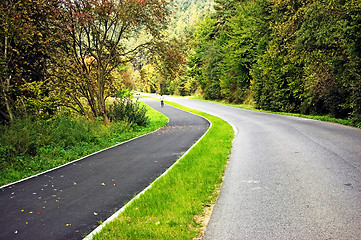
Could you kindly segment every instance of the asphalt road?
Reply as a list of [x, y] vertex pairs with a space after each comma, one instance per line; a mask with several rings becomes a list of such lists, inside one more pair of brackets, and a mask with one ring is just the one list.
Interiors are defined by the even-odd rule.
[[170, 121], [167, 126], [152, 134], [145, 136], [91, 156], [66, 166], [30, 179], [0, 189], [0, 239], [5, 240], [21, 239], [26, 240], [60, 240], [81, 239], [92, 230], [98, 226], [99, 221], [106, 219], [146, 187], [169, 167], [202, 136], [209, 127], [209, 123], [205, 119], [169, 106], [160, 109], [160, 103], [154, 100], [144, 99], [146, 103], [169, 117]]
[[219, 198], [216, 204], [206, 231], [204, 239], [210, 240], [231, 239], [278, 239], [320, 239], [325, 240], [335, 239], [339, 240], [361, 239], [361, 130], [336, 124], [294, 117], [270, 114], [239, 109], [206, 102], [180, 98], [166, 97], [165, 100], [172, 101], [219, 117], [234, 125], [238, 131], [235, 137], [232, 151]]

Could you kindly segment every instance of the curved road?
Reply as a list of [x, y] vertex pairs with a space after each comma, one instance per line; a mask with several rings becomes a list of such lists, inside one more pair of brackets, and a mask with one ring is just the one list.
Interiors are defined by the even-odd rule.
[[170, 120], [169, 124], [156, 132], [96, 154], [55, 170], [42, 174], [37, 177], [5, 187], [0, 188], [0, 240], [20, 239], [27, 240], [60, 240], [81, 239], [98, 225], [100, 221], [107, 218], [145, 188], [171, 165], [201, 137], [209, 127], [208, 121], [198, 116], [167, 106], [160, 109], [159, 102], [148, 99], [143, 99], [146, 103], [168, 116]]
[[223, 239], [320, 239], [324, 240], [333, 239], [342, 240], [361, 239], [361, 130], [336, 124], [294, 117], [270, 114], [239, 109], [212, 103], [173, 97], [166, 97], [166, 101], [172, 101], [219, 117], [234, 125], [238, 131], [234, 140], [232, 151], [219, 198], [216, 204], [206, 231], [204, 239], [218, 240]]

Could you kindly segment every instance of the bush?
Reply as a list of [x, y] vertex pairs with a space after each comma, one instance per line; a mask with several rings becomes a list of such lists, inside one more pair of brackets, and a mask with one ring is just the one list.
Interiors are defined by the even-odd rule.
[[107, 114], [108, 114], [108, 118], [112, 121], [117, 122], [119, 121], [128, 122], [132, 124], [135, 124], [139, 126], [145, 126], [149, 123], [149, 119], [146, 115], [147, 111], [145, 107], [144, 106], [140, 106], [140, 103], [129, 98], [124, 98], [122, 99], [118, 99], [111, 105]]
[[80, 117], [72, 117], [64, 115], [60, 115], [52, 121], [42, 122], [42, 127], [45, 134], [40, 136], [40, 146], [50, 145], [57, 146], [64, 148], [76, 145], [81, 142], [97, 142], [97, 131], [103, 132], [101, 130], [103, 126], [98, 121], [92, 122], [86, 120]]
[[13, 120], [9, 125], [3, 126], [0, 125], [0, 169], [4, 169], [7, 165], [22, 164], [19, 161], [20, 157], [24, 156], [27, 160], [41, 153], [46, 149], [50, 149], [55, 152], [60, 149], [68, 149], [78, 145], [81, 143], [92, 143], [97, 144], [100, 138], [106, 136], [110, 136], [110, 129], [98, 121], [93, 122], [85, 120], [81, 117], [74, 117], [63, 115], [59, 115], [51, 119], [47, 120], [17, 119]]
[[39, 125], [35, 123], [33, 127], [30, 120], [15, 120], [8, 126], [2, 126], [0, 130], [0, 144], [5, 155], [8, 160], [12, 158], [15, 154], [20, 155], [25, 155], [25, 154], [33, 156], [36, 154], [36, 149], [38, 145], [37, 131], [39, 131]]

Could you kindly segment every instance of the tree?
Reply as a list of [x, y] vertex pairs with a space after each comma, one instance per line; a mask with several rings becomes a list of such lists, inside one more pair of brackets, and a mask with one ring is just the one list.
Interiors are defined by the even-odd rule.
[[269, 22], [270, 30], [269, 41], [264, 52], [257, 57], [257, 61], [252, 68], [252, 75], [254, 79], [255, 100], [258, 107], [269, 110], [291, 112], [298, 112], [304, 99], [303, 68], [304, 61], [296, 55], [292, 55], [295, 36], [295, 32], [299, 27], [301, 22], [297, 20], [300, 15], [300, 11], [308, 1], [298, 0], [288, 0], [286, 1], [275, 1], [272, 5], [271, 17]]
[[214, 37], [214, 27], [217, 21], [206, 16], [205, 20], [200, 22], [194, 34], [194, 54], [190, 58], [189, 63], [189, 71], [188, 75], [196, 79], [201, 88], [206, 99], [221, 99], [219, 76], [220, 70], [219, 65], [221, 61], [221, 56], [220, 49], [217, 44]]
[[304, 60], [304, 79], [307, 92], [304, 104], [304, 109], [309, 112], [324, 113], [329, 113], [334, 116], [343, 118], [348, 117], [354, 118], [360, 114], [354, 101], [359, 101], [360, 88], [354, 87], [360, 84], [360, 76], [359, 67], [360, 61], [358, 52], [360, 43], [360, 36], [356, 31], [360, 30], [360, 20], [359, 16], [361, 9], [359, 4], [357, 7], [357, 1], [334, 1], [329, 2], [317, 1], [307, 5], [301, 11], [302, 15], [298, 17], [298, 21], [302, 23], [295, 33], [296, 38], [294, 44], [294, 50], [293, 54]]
[[[32, 1], [18, 0], [5, 0], [0, 3], [0, 84], [1, 88], [0, 95], [1, 99], [0, 104], [0, 110], [6, 112], [2, 116], [8, 116], [9, 119], [13, 119], [15, 115], [28, 114], [37, 114], [49, 112], [54, 109], [54, 99], [48, 99], [49, 92], [46, 86], [48, 85], [47, 70], [47, 61], [51, 53], [54, 49], [52, 43], [53, 36], [57, 34], [49, 28], [49, 23], [53, 20], [56, 15], [59, 4], [58, 0], [36, 0]], [[35, 85], [37, 85], [35, 93], [33, 90]]]
[[269, 17], [272, 9], [270, 3], [266, 0], [260, 0], [255, 2], [251, 1], [243, 2], [238, 4], [235, 14], [227, 22], [224, 32], [227, 36], [227, 41], [221, 46], [223, 55], [221, 66], [221, 75], [220, 80], [222, 95], [230, 102], [235, 102], [242, 103], [248, 95], [251, 83], [251, 71], [259, 54], [263, 54], [265, 50], [265, 45], [268, 44], [270, 36], [270, 28]]
[[[141, 51], [142, 54], [151, 53], [156, 54], [162, 44], [162, 33], [166, 26], [170, 13], [168, 6], [172, 0], [129, 0], [125, 1], [109, 0], [80, 0], [76, 1], [68, 0], [64, 3], [62, 18], [65, 23], [64, 36], [59, 39], [59, 54], [55, 56], [53, 69], [54, 81], [79, 108], [81, 113], [89, 115], [81, 99], [86, 99], [86, 103], [90, 106], [93, 117], [103, 117], [104, 121], [108, 122], [106, 111], [105, 100], [115, 93], [111, 86], [112, 78], [111, 72], [120, 65], [132, 61]], [[142, 31], [148, 37], [142, 42], [131, 41]]]

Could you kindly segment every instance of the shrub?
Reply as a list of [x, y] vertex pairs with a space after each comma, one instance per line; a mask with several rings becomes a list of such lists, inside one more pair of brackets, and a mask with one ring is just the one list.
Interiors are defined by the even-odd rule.
[[10, 126], [3, 126], [0, 130], [0, 144], [2, 147], [2, 151], [4, 151], [5, 155], [8, 160], [13, 157], [15, 153], [22, 155], [27, 154], [32, 156], [36, 155], [36, 151], [38, 144], [37, 132], [39, 128], [39, 124], [34, 124], [34, 126], [31, 126], [31, 120], [18, 120], [18, 119], [11, 122]]
[[123, 121], [138, 125], [139, 126], [145, 126], [149, 123], [149, 119], [146, 115], [147, 111], [145, 107], [144, 106], [140, 106], [140, 103], [129, 98], [124, 98], [122, 99], [118, 99], [111, 105], [107, 114], [109, 119], [114, 122]]
[[26, 159], [33, 157], [44, 151], [44, 149], [51, 149], [52, 151], [58, 149], [68, 149], [78, 145], [81, 143], [98, 143], [100, 138], [110, 135], [110, 129], [98, 121], [91, 122], [86, 120], [81, 117], [73, 117], [65, 115], [58, 115], [52, 119], [45, 120], [43, 119], [34, 120], [30, 119], [15, 119], [8, 125], [4, 126], [0, 126], [0, 169], [4, 169], [7, 165], [11, 165], [20, 163], [18, 157], [25, 156]]

